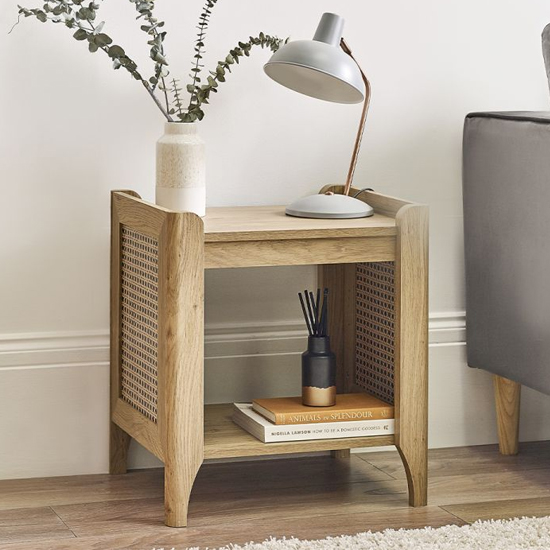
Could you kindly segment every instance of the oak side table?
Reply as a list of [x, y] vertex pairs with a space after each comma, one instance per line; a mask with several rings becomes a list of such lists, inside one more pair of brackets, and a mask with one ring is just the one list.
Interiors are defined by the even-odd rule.
[[[191, 213], [174, 212], [144, 201], [133, 191], [112, 192], [111, 287], [111, 408], [110, 473], [126, 473], [129, 438], [134, 438], [165, 464], [165, 524], [175, 527], [186, 526], [189, 498], [196, 475], [204, 459], [253, 456], [332, 450], [338, 456], [347, 457], [351, 448], [395, 445], [401, 454], [408, 481], [410, 506], [427, 505], [427, 431], [428, 207], [367, 191], [359, 197], [376, 209], [374, 217], [351, 220], [318, 220], [287, 217], [282, 206], [209, 208], [204, 220]], [[396, 406], [396, 435], [326, 440], [264, 444], [231, 422], [231, 405], [204, 405], [204, 270], [243, 267], [318, 264], [319, 286], [330, 288], [330, 335], [338, 364], [338, 392], [367, 391]], [[342, 193], [341, 185], [322, 189]]]

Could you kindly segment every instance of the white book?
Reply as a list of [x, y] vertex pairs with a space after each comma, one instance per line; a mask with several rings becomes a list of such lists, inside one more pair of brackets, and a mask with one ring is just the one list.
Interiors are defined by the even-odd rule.
[[310, 424], [275, 425], [252, 409], [252, 404], [246, 403], [234, 403], [232, 419], [235, 423], [264, 443], [313, 440], [376, 436], [394, 434], [394, 419], [388, 419], [351, 421], [343, 422], [333, 422]]

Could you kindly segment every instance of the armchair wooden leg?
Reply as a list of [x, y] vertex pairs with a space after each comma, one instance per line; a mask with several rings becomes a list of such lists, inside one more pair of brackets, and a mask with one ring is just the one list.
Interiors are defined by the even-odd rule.
[[125, 474], [127, 471], [127, 465], [128, 451], [131, 438], [126, 432], [113, 422], [110, 422], [110, 455], [109, 474]]
[[499, 450], [502, 455], [516, 455], [518, 451], [519, 423], [521, 385], [518, 383], [497, 375], [493, 375], [498, 433], [499, 443]]

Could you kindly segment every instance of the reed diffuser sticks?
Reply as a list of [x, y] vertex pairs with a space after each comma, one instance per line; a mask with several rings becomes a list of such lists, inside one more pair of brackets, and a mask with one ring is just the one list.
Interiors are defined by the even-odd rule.
[[316, 337], [327, 337], [328, 299], [328, 295], [329, 291], [326, 287], [321, 298], [321, 289], [318, 288], [315, 296], [313, 292], [304, 290], [303, 296], [301, 292], [298, 294], [309, 336]]
[[321, 295], [321, 289], [318, 288], [315, 293], [306, 290], [298, 294], [309, 336], [308, 341], [308, 349], [302, 355], [302, 403], [307, 406], [318, 407], [329, 407], [334, 405], [336, 401], [336, 357], [330, 348], [330, 339], [327, 334], [328, 324], [328, 297], [329, 291], [326, 287]]

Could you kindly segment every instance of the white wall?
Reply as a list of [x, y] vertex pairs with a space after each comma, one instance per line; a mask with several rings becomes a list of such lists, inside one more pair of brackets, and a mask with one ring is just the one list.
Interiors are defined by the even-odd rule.
[[[0, 3], [0, 180], [3, 186], [0, 211], [0, 477], [10, 477], [100, 471], [105, 469], [107, 371], [105, 341], [108, 324], [108, 273], [109, 189], [131, 187], [148, 199], [153, 198], [154, 142], [162, 132], [162, 118], [142, 88], [122, 72], [114, 73], [101, 53], [92, 55], [63, 28], [25, 20], [8, 36], [16, 11], [15, 0]], [[488, 375], [465, 368], [459, 313], [463, 308], [461, 187], [461, 134], [464, 115], [471, 110], [547, 110], [548, 95], [540, 49], [540, 31], [550, 19], [550, 7], [545, 0], [451, 0], [395, 0], [391, 2], [307, 0], [271, 3], [260, 0], [226, 0], [216, 7], [207, 43], [207, 65], [214, 65], [236, 41], [258, 31], [309, 38], [322, 11], [337, 11], [347, 19], [346, 36], [373, 83], [372, 106], [356, 176], [357, 184], [431, 205], [432, 413], [431, 446], [495, 441]], [[327, 183], [343, 182], [360, 107], [327, 104], [291, 93], [268, 80], [260, 70], [269, 53], [258, 51], [238, 67], [208, 108], [201, 132], [208, 145], [208, 201], [210, 205], [286, 203]], [[299, 316], [294, 290], [313, 284], [313, 270], [306, 268], [208, 273], [206, 320], [212, 338], [235, 343], [234, 356], [207, 360], [208, 399], [216, 401], [250, 397], [265, 377], [271, 392], [285, 391], [275, 385], [274, 369], [288, 372], [286, 391], [296, 382], [295, 322]], [[187, 75], [195, 22], [202, 2], [159, 3], [159, 15], [169, 20], [167, 45], [174, 74]], [[128, 2], [106, 2], [102, 9], [109, 33], [143, 64], [147, 62], [147, 48]], [[528, 394], [524, 412], [523, 438], [549, 438], [538, 420], [548, 409], [550, 398]], [[246, 396], [224, 391], [229, 378], [251, 380]], [[274, 342], [278, 345], [256, 362], [240, 358]], [[446, 322], [459, 329], [445, 343], [436, 343]], [[145, 464], [148, 459], [138, 452], [134, 463]]]

